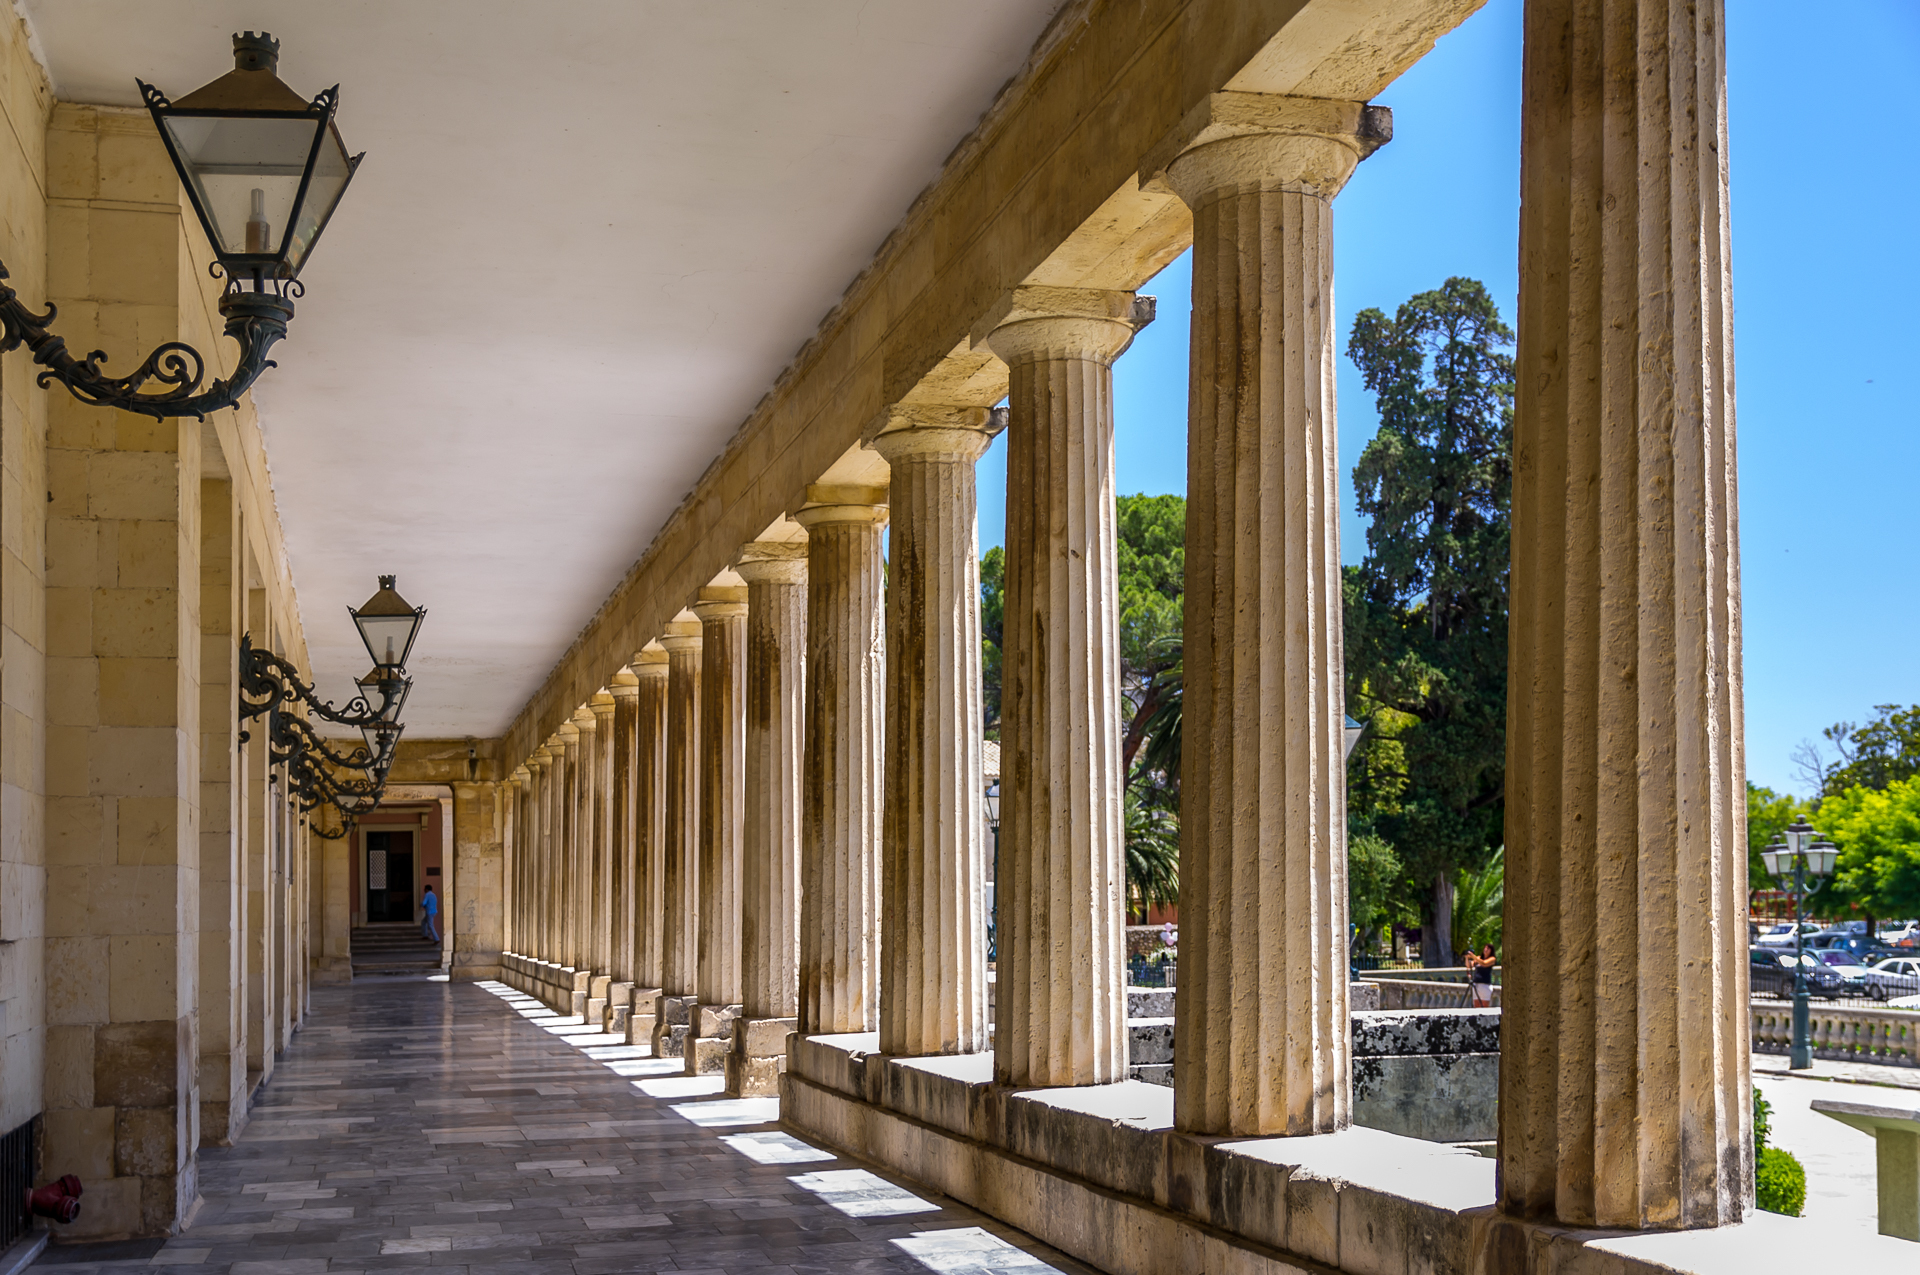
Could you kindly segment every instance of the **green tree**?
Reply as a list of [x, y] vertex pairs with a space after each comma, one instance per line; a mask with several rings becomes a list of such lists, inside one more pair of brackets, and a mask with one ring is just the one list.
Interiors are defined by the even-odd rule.
[[1380, 928], [1392, 915], [1391, 901], [1398, 889], [1403, 874], [1403, 867], [1393, 849], [1385, 840], [1372, 833], [1349, 836], [1348, 849], [1349, 919], [1358, 949], [1363, 951], [1375, 946]]
[[1751, 889], [1778, 888], [1779, 884], [1766, 872], [1761, 853], [1765, 846], [1797, 819], [1809, 816], [1807, 804], [1789, 794], [1782, 794], [1747, 781], [1747, 823], [1749, 847], [1749, 881]]
[[987, 551], [980, 564], [983, 700], [986, 738], [998, 741], [1001, 716], [1002, 659], [1005, 582], [1005, 552], [1002, 546], [994, 546]]
[[1367, 558], [1344, 576], [1348, 705], [1356, 717], [1372, 717], [1372, 727], [1350, 764], [1351, 823], [1389, 841], [1405, 868], [1422, 920], [1423, 956], [1430, 964], [1453, 961], [1451, 926], [1457, 873], [1485, 866], [1503, 839], [1504, 774], [1513, 379], [1512, 336], [1482, 284], [1457, 277], [1404, 303], [1392, 320], [1375, 308], [1356, 315], [1347, 349], [1379, 407], [1380, 427], [1353, 470], [1358, 507], [1370, 520]]
[[1881, 790], [1859, 785], [1823, 799], [1818, 813], [1819, 829], [1839, 847], [1834, 879], [1821, 898], [1828, 908], [1845, 906], [1873, 917], [1920, 916], [1920, 777], [1892, 781]]
[[1143, 915], [1149, 906], [1177, 904], [1179, 893], [1179, 848], [1178, 819], [1174, 812], [1150, 800], [1146, 794], [1129, 785], [1123, 793], [1124, 834], [1124, 871], [1129, 911]]
[[1883, 790], [1892, 783], [1920, 775], [1920, 705], [1902, 709], [1897, 704], [1876, 705], [1875, 717], [1863, 724], [1841, 721], [1821, 732], [1838, 756], [1838, 761], [1828, 761], [1818, 747], [1807, 741], [1796, 750], [1795, 759], [1820, 796], [1830, 796], [1858, 787]]
[[1484, 945], [1491, 943], [1497, 956], [1503, 946], [1504, 851], [1502, 847], [1495, 850], [1490, 860], [1482, 867], [1472, 871], [1462, 871], [1457, 877], [1452, 920], [1452, 941], [1459, 951], [1479, 952]]

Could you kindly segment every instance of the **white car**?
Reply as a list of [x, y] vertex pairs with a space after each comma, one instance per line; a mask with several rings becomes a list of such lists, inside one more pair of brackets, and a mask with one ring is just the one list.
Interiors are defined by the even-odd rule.
[[[1791, 923], [1778, 923], [1761, 934], [1755, 941], [1755, 945], [1773, 947], [1794, 945], [1796, 941], [1795, 926]], [[1803, 932], [1810, 935], [1819, 931], [1822, 927], [1810, 922], [1804, 922], [1800, 927]]]
[[1892, 957], [1879, 960], [1866, 976], [1870, 994], [1876, 999], [1903, 998], [1920, 994], [1920, 957]]

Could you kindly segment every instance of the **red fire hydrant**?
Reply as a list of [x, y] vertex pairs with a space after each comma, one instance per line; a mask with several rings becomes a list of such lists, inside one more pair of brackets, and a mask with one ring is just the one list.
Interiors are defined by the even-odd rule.
[[53, 1219], [63, 1223], [70, 1223], [76, 1220], [80, 1211], [79, 1197], [83, 1194], [83, 1185], [76, 1176], [69, 1174], [35, 1189], [29, 1189], [26, 1193], [27, 1207], [32, 1214]]

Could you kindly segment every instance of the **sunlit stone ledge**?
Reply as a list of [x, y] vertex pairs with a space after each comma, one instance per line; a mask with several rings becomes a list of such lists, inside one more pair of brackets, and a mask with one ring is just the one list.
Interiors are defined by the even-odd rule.
[[1364, 1128], [1298, 1138], [1199, 1138], [1173, 1131], [1171, 1089], [1140, 1082], [1062, 1089], [1016, 1089], [993, 1085], [991, 1053], [906, 1059], [878, 1055], [876, 1033], [791, 1037], [781, 1096], [781, 1123], [796, 1134], [885, 1167], [992, 1215], [1113, 1275], [1195, 1270], [1222, 1275], [1341, 1271], [1362, 1275], [1669, 1275], [1747, 1275], [1763, 1263], [1860, 1258], [1885, 1264], [1914, 1252], [1900, 1241], [1762, 1213], [1742, 1225], [1709, 1231], [1628, 1234], [1573, 1230], [1505, 1219], [1493, 1211], [1495, 1162], [1464, 1150]]

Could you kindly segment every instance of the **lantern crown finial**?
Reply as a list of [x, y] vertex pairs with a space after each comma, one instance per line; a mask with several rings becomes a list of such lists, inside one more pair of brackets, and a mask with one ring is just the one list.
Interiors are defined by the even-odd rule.
[[268, 33], [247, 31], [243, 33], [236, 33], [232, 36], [236, 70], [253, 72], [265, 71], [271, 74], [276, 72], [280, 43]]

